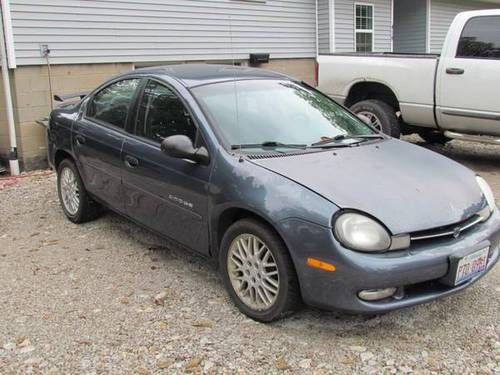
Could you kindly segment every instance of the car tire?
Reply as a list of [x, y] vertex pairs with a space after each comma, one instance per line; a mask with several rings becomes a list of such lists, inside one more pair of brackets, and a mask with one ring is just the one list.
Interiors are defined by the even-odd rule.
[[352, 112], [366, 116], [371, 120], [373, 127], [394, 138], [400, 138], [401, 134], [401, 129], [399, 120], [393, 108], [383, 101], [377, 100], [365, 100], [355, 104], [350, 108]]
[[89, 195], [85, 188], [75, 163], [69, 159], [65, 159], [58, 165], [57, 172], [57, 183], [59, 199], [63, 210], [67, 218], [74, 223], [83, 223], [94, 219], [98, 217], [101, 211], [100, 207]]
[[422, 129], [424, 130], [419, 130], [418, 134], [424, 141], [430, 144], [438, 144], [443, 145], [450, 141], [451, 141], [451, 139], [445, 136], [442, 132], [430, 129]]
[[[301, 302], [300, 290], [295, 269], [287, 247], [277, 233], [266, 225], [256, 220], [250, 219], [243, 219], [236, 222], [229, 227], [223, 237], [219, 254], [219, 266], [224, 284], [229, 294], [231, 299], [240, 311], [252, 319], [262, 322], [270, 322], [282, 318], [297, 309]], [[248, 291], [244, 297], [242, 288]]]

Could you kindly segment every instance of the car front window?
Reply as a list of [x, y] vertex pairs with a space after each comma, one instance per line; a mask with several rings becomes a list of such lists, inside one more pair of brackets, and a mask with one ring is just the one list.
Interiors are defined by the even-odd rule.
[[374, 130], [327, 97], [305, 86], [291, 81], [279, 80], [242, 80], [207, 85], [198, 87], [193, 89], [195, 96], [229, 145], [271, 144], [310, 145], [326, 139], [333, 139], [340, 136], [367, 136], [377, 134]]

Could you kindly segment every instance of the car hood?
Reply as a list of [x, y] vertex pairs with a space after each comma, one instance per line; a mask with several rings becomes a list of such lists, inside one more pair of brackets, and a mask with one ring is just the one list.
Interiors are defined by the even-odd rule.
[[409, 233], [457, 223], [468, 218], [484, 206], [484, 198], [472, 171], [447, 158], [418, 146], [394, 139], [354, 147], [329, 149], [321, 152], [281, 157], [258, 158], [251, 161], [256, 164], [292, 180], [319, 194], [339, 207], [360, 210], [377, 218], [386, 225], [393, 234]]

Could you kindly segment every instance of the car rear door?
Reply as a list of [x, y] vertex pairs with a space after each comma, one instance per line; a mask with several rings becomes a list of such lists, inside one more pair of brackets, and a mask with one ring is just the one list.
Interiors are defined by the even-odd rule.
[[208, 222], [207, 218], [208, 204], [208, 184], [210, 172], [210, 166], [198, 164], [191, 161], [170, 157], [161, 150], [160, 141], [168, 136], [181, 134], [188, 136], [196, 145], [206, 145], [190, 111], [180, 96], [170, 86], [151, 78], [144, 86], [138, 105], [132, 133], [124, 142], [122, 155], [124, 167], [123, 180], [126, 214], [144, 225], [193, 249], [203, 253], [208, 253]]
[[123, 166], [121, 155], [122, 148], [125, 137], [125, 127], [128, 120], [140, 80], [139, 78], [127, 78], [110, 83], [87, 100], [83, 112], [75, 123], [73, 130], [73, 147], [81, 175], [87, 190], [113, 208], [119, 211], [124, 211], [124, 199], [121, 179]]
[[436, 88], [437, 92], [436, 98], [438, 122], [441, 128], [469, 133], [500, 135], [500, 15], [484, 15], [463, 19], [459, 15], [450, 32], [439, 64], [438, 77]]

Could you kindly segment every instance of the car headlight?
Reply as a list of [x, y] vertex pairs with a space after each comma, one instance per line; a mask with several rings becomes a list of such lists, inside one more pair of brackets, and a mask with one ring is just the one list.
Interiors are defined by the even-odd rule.
[[494, 195], [489, 185], [482, 177], [478, 176], [476, 176], [476, 178], [477, 182], [485, 197], [489, 207], [492, 213], [496, 208], [496, 204]]
[[334, 232], [337, 239], [340, 242], [346, 247], [355, 250], [367, 252], [378, 252], [388, 250], [393, 250], [402, 249], [408, 247], [410, 243], [410, 239], [408, 235], [396, 236], [391, 236], [384, 226], [375, 220], [367, 216], [360, 213], [351, 212], [347, 212], [339, 215], [336, 219], [334, 225]]

